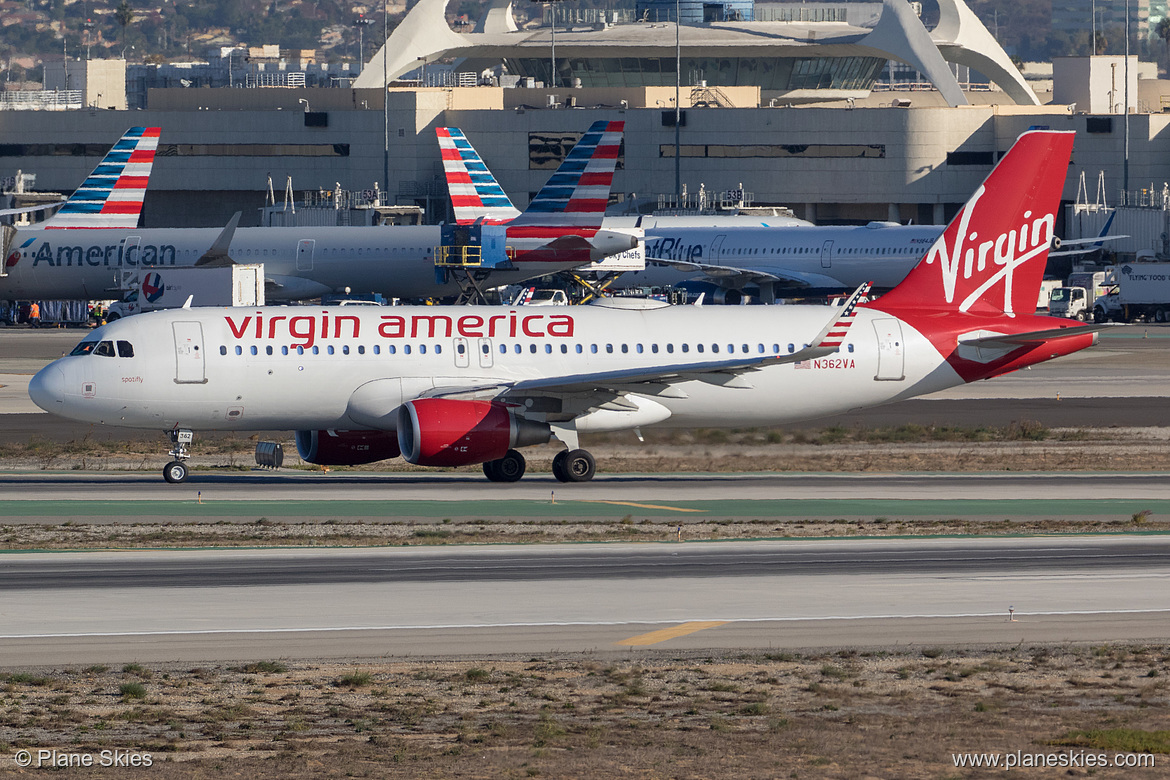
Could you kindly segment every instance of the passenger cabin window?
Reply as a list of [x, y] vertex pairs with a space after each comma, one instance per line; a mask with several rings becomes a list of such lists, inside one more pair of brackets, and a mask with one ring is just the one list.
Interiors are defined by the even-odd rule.
[[227, 355], [227, 347], [221, 345], [220, 350], [220, 354], [223, 355]]

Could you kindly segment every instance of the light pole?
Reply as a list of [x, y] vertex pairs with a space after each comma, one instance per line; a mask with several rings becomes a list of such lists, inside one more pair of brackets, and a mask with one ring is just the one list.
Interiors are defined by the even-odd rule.
[[364, 14], [359, 14], [353, 23], [358, 28], [359, 34], [359, 50], [358, 54], [359, 66], [359, 74], [364, 68], [364, 29], [373, 24], [373, 20], [365, 18]]
[[549, 19], [551, 28], [550, 37], [551, 48], [550, 57], [550, 76], [547, 87], [551, 89], [556, 87], [557, 78], [556, 73], [555, 32], [556, 23], [555, 18], [555, 10], [557, 3], [561, 0], [531, 0], [534, 2], [540, 2], [543, 8], [547, 8], [549, 12]]
[[680, 93], [681, 89], [681, 55], [680, 32], [680, 0], [675, 0], [676, 22], [676, 84], [675, 107], [675, 188], [676, 197], [679, 201], [681, 208], [681, 191], [680, 127], [681, 115]]
[[382, 89], [384, 129], [383, 191], [388, 198], [389, 184], [389, 118], [387, 76], [387, 61], [388, 53], [386, 49], [388, 38], [388, 0], [384, 0], [383, 7], [384, 37], [382, 52], [382, 66], [383, 84]]
[[1125, 5], [1125, 45], [1124, 49], [1125, 61], [1123, 76], [1125, 82], [1124, 89], [1124, 123], [1123, 178], [1123, 190], [1128, 192], [1129, 169], [1129, 146], [1130, 142], [1128, 101], [1129, 91], [1129, 84], [1128, 80], [1130, 49], [1130, 1], [1126, 0]]

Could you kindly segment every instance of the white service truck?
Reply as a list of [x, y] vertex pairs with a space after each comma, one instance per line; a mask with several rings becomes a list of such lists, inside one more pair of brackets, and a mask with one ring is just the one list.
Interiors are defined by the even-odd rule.
[[1094, 307], [1098, 299], [1106, 295], [1111, 288], [1112, 271], [1092, 271], [1090, 272], [1075, 272], [1070, 275], [1066, 284], [1051, 291], [1048, 304], [1048, 313], [1052, 316], [1089, 321], [1094, 315]]
[[109, 321], [145, 311], [182, 307], [190, 297], [193, 306], [264, 306], [264, 264], [242, 264], [213, 267], [149, 267], [125, 271], [120, 286], [124, 291], [122, 299], [109, 305], [105, 319]]
[[1170, 263], [1137, 262], [1123, 264], [1117, 267], [1113, 279], [1114, 285], [1108, 294], [1097, 299], [1094, 305], [1094, 322], [1114, 322], [1170, 322]]

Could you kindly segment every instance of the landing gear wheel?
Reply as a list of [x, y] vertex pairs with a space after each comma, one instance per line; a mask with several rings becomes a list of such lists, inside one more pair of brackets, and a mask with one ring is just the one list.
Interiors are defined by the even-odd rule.
[[504, 457], [493, 461], [483, 463], [483, 470], [486, 477], [492, 482], [516, 482], [522, 477], [526, 469], [526, 462], [522, 454], [515, 450], [508, 450]]
[[581, 449], [575, 449], [560, 454], [564, 456], [558, 467], [557, 459], [553, 459], [554, 477], [563, 482], [584, 482], [589, 481], [594, 477], [596, 466], [594, 458], [588, 451]]
[[555, 455], [552, 464], [552, 472], [555, 478], [561, 482], [566, 482], [570, 481], [565, 467], [565, 462], [568, 456], [569, 450], [562, 450]]
[[166, 482], [173, 484], [185, 482], [188, 477], [188, 468], [182, 461], [172, 461], [166, 465], [163, 471], [163, 475]]

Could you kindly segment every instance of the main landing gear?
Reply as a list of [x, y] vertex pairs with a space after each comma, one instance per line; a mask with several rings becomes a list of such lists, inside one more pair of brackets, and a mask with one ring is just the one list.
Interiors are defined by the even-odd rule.
[[193, 431], [186, 429], [176, 429], [169, 431], [170, 438], [174, 446], [168, 454], [175, 459], [164, 467], [163, 476], [167, 483], [176, 484], [186, 481], [190, 471], [184, 461], [190, 457], [187, 447], [193, 440]]
[[[552, 465], [553, 474], [558, 481], [566, 483], [591, 481], [595, 473], [596, 467], [594, 457], [587, 451], [579, 448], [560, 451], [554, 458]], [[512, 449], [499, 459], [483, 463], [483, 472], [491, 482], [516, 482], [524, 475], [526, 468], [526, 461], [521, 453]], [[168, 470], [173, 466], [183, 466], [179, 462], [168, 465]]]
[[561, 482], [583, 482], [590, 481], [595, 474], [596, 466], [594, 457], [587, 451], [583, 449], [568, 449], [560, 452], [554, 457], [552, 464], [552, 470], [556, 479]]
[[522, 454], [516, 450], [510, 448], [502, 458], [483, 463], [483, 472], [490, 481], [497, 482], [516, 482], [524, 475], [526, 468], [526, 461]]

